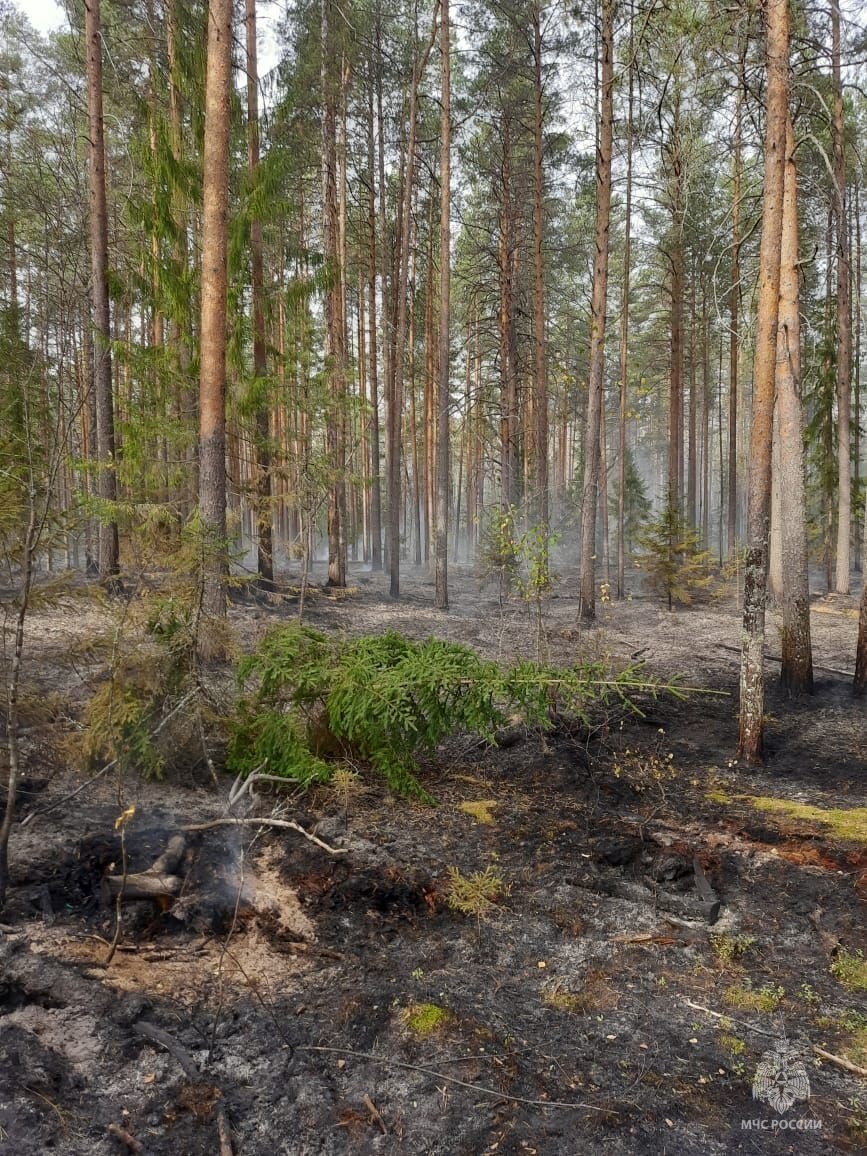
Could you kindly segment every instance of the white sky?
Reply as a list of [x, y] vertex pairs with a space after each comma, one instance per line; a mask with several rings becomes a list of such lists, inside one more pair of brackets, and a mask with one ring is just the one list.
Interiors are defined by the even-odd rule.
[[[259, 0], [257, 7], [257, 38], [259, 45], [259, 73], [264, 75], [278, 62], [278, 49], [274, 37], [275, 26], [281, 13], [281, 3], [277, 0]], [[16, 7], [23, 12], [36, 30], [44, 34], [69, 26], [65, 6], [58, 0], [16, 0]]]
[[63, 6], [55, 0], [18, 0], [16, 6], [26, 15], [30, 22], [36, 29], [44, 34], [67, 25], [67, 18]]

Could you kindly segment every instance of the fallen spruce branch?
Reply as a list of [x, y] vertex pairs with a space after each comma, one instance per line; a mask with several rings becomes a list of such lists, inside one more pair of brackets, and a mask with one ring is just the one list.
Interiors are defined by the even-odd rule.
[[339, 1047], [319, 1045], [299, 1045], [295, 1050], [300, 1051], [337, 1054], [365, 1060], [386, 1066], [392, 1066], [429, 1075], [439, 1080], [468, 1089], [476, 1093], [491, 1096], [497, 1099], [527, 1106], [573, 1110], [584, 1110], [615, 1116], [619, 1114], [613, 1109], [578, 1101], [568, 1102], [539, 1099], [531, 1099], [515, 1096], [497, 1089], [490, 1088], [447, 1075], [435, 1069], [369, 1053]]
[[[187, 1077], [192, 1082], [198, 1082], [201, 1077], [200, 1069], [187, 1050], [166, 1031], [146, 1021], [139, 1021], [133, 1025], [133, 1030], [144, 1038], [168, 1051], [177, 1061]], [[230, 1127], [221, 1089], [217, 1089], [219, 1096], [215, 1106], [219, 1139], [219, 1156], [233, 1156]]]
[[186, 825], [181, 829], [186, 832], [195, 832], [204, 831], [220, 827], [233, 826], [272, 827], [293, 830], [331, 855], [341, 855], [347, 853], [348, 848], [336, 848], [323, 841], [294, 821], [265, 817], [260, 818], [221, 818], [198, 824]]

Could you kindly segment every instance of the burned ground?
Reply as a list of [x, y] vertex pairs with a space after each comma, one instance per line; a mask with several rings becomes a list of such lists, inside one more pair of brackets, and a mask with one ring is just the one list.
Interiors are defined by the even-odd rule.
[[[859, 971], [867, 894], [867, 816], [862, 813], [867, 775], [867, 728], [843, 675], [855, 654], [854, 600], [818, 599], [813, 616], [818, 692], [807, 702], [779, 698], [769, 662], [769, 762], [760, 773], [734, 764], [738, 615], [732, 601], [669, 614], [647, 599], [604, 607], [598, 627], [581, 630], [568, 574], [546, 611], [546, 644], [555, 663], [606, 652], [619, 660], [640, 654], [655, 675], [701, 689], [686, 699], [639, 697], [640, 715], [611, 708], [585, 729], [565, 721], [545, 736], [512, 730], [498, 748], [470, 736], [453, 739], [419, 769], [436, 807], [396, 799], [362, 769], [359, 781], [282, 798], [286, 814], [346, 853], [332, 857], [291, 831], [232, 829], [191, 834], [180, 871], [199, 902], [125, 904], [123, 938], [110, 965], [105, 963], [113, 922], [102, 876], [121, 855], [115, 820], [126, 806], [137, 807], [126, 833], [130, 872], [147, 869], [173, 832], [219, 815], [223, 801], [211, 782], [180, 770], [161, 783], [101, 778], [69, 802], [14, 832], [13, 893], [0, 934], [0, 1153], [104, 1156], [131, 1150], [121, 1133], [152, 1156], [214, 1153], [221, 1114], [238, 1154], [427, 1153], [590, 1153], [857, 1152], [867, 1143], [867, 1011], [867, 969]], [[500, 606], [467, 575], [457, 577], [449, 616], [433, 611], [428, 581], [412, 579], [400, 604], [386, 599], [383, 582], [366, 574], [347, 597], [310, 596], [306, 620], [323, 629], [354, 634], [394, 628], [419, 638], [439, 633], [500, 659], [533, 652], [536, 637], [525, 610]], [[62, 799], [84, 780], [55, 755], [52, 736], [71, 724], [91, 674], [70, 659], [76, 637], [101, 625], [97, 609], [71, 618], [34, 620], [30, 694], [53, 700], [55, 720], [30, 732], [23, 813]], [[753, 1078], [761, 1058], [785, 1034], [807, 1069], [812, 1095], [782, 1115], [752, 1097]], [[233, 622], [244, 646], [297, 605], [277, 599], [233, 608]], [[483, 872], [496, 883], [468, 914], [448, 902], [456, 871], [464, 882]], [[248, 903], [213, 883], [227, 861], [256, 888]], [[813, 1130], [746, 1131], [742, 1120], [809, 1120]], [[262, 794], [255, 813], [268, 815], [279, 797]]]

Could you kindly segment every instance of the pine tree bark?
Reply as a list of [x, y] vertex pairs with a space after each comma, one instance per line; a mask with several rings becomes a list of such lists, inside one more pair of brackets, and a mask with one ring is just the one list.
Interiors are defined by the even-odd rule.
[[451, 144], [451, 70], [449, 0], [441, 0], [440, 33], [442, 87], [440, 162], [440, 278], [439, 321], [439, 376], [437, 398], [436, 485], [435, 551], [435, 602], [438, 609], [447, 610], [449, 605], [448, 592], [449, 475], [450, 459], [449, 430], [450, 396], [450, 227], [451, 197], [450, 162]]
[[518, 394], [517, 343], [514, 314], [517, 249], [514, 224], [514, 208], [512, 192], [512, 153], [510, 116], [505, 114], [502, 128], [502, 165], [500, 177], [501, 199], [499, 210], [498, 262], [499, 284], [498, 332], [499, 344], [501, 411], [501, 439], [502, 505], [506, 508], [517, 506], [519, 494], [518, 463]]
[[340, 220], [338, 201], [337, 121], [337, 64], [333, 42], [331, 14], [332, 0], [321, 0], [322, 166], [323, 210], [323, 251], [329, 274], [329, 281], [324, 300], [325, 341], [324, 350], [328, 376], [329, 401], [326, 422], [326, 449], [330, 476], [328, 510], [328, 586], [346, 586], [345, 521], [346, 517], [345, 464], [345, 333]]
[[759, 294], [753, 374], [753, 401], [748, 492], [748, 538], [745, 571], [743, 648], [740, 678], [739, 756], [750, 763], [763, 761], [764, 701], [764, 672], [763, 668], [770, 503], [772, 437], [780, 287], [784, 181], [788, 103], [789, 25], [788, 0], [767, 0], [767, 109], [765, 141], [762, 229], [759, 260]]
[[408, 129], [400, 227], [397, 296], [397, 320], [394, 351], [393, 378], [388, 414], [388, 553], [390, 576], [390, 596], [398, 599], [400, 592], [400, 536], [402, 493], [401, 481], [402, 451], [401, 427], [404, 407], [404, 381], [411, 214], [415, 177], [415, 154], [417, 131], [418, 94], [421, 80], [436, 36], [439, 7], [438, 3], [433, 14], [431, 32], [421, 57], [415, 62], [411, 84]]
[[375, 188], [374, 126], [374, 84], [371, 78], [368, 96], [368, 152], [367, 156], [368, 210], [368, 353], [370, 419], [369, 428], [370, 474], [370, 526], [371, 564], [373, 571], [380, 571], [382, 567], [382, 526], [381, 503], [379, 395], [377, 340], [377, 254]]
[[601, 428], [603, 415], [604, 349], [607, 301], [613, 131], [613, 86], [614, 82], [613, 49], [614, 0], [602, 0], [601, 52], [602, 56], [599, 127], [596, 164], [595, 254], [591, 309], [590, 364], [588, 382], [588, 400], [584, 444], [584, 467], [581, 524], [580, 591], [580, 612], [583, 619], [590, 621], [595, 618], [595, 556], [597, 497], [599, 478]]
[[729, 372], [727, 528], [727, 551], [729, 558], [733, 557], [737, 548], [738, 481], [738, 413], [739, 355], [740, 280], [741, 276], [740, 261], [741, 238], [740, 225], [743, 118], [743, 102], [746, 42], [742, 37], [739, 55], [735, 114], [733, 191], [732, 196], [732, 253], [730, 299]]
[[534, 0], [532, 8], [533, 42], [533, 153], [534, 175], [533, 201], [534, 307], [534, 370], [531, 492], [528, 496], [530, 517], [542, 530], [546, 544], [549, 515], [548, 474], [548, 397], [545, 301], [544, 254], [544, 124], [542, 63], [541, 0]]
[[[116, 503], [117, 497], [116, 451], [112, 375], [110, 309], [108, 289], [108, 223], [106, 189], [102, 83], [102, 44], [100, 0], [85, 0], [85, 35], [86, 39], [90, 176], [90, 226], [94, 347], [94, 390], [96, 401], [96, 446], [98, 461], [98, 493], [104, 503]], [[98, 565], [100, 581], [110, 582], [119, 570], [119, 542], [117, 521], [105, 511], [100, 522]]]
[[681, 99], [680, 76], [675, 78], [674, 113], [667, 151], [671, 168], [671, 200], [672, 234], [670, 260], [671, 266], [669, 448], [668, 473], [668, 501], [673, 512], [672, 525], [677, 526], [682, 510], [683, 450], [683, 297], [684, 280], [683, 215], [684, 180], [681, 129]]
[[[264, 589], [272, 589], [274, 580], [273, 553], [271, 462], [269, 408], [265, 403], [259, 405], [256, 417], [257, 453], [257, 505], [258, 571]], [[250, 224], [251, 282], [253, 337], [253, 380], [267, 377], [267, 368], [264, 298], [263, 241], [261, 220], [253, 219]], [[247, 76], [248, 162], [251, 181], [255, 185], [260, 158], [258, 103], [258, 66], [256, 32], [256, 0], [245, 0], [245, 19]]]
[[790, 693], [811, 692], [813, 687], [804, 458], [801, 395], [800, 307], [798, 249], [797, 184], [794, 134], [790, 116], [786, 128], [786, 159], [783, 210], [776, 378], [776, 399], [780, 453], [780, 509], [782, 577], [781, 684]]
[[225, 617], [228, 567], [226, 535], [226, 424], [225, 401], [226, 379], [228, 204], [232, 63], [232, 0], [209, 0], [203, 174], [199, 404], [199, 501], [203, 548], [202, 609], [208, 615], [217, 619]]
[[832, 48], [832, 79], [834, 94], [832, 125], [834, 161], [834, 201], [836, 225], [837, 267], [836, 300], [837, 332], [836, 381], [838, 446], [837, 451], [838, 481], [837, 504], [837, 531], [835, 589], [837, 593], [848, 594], [850, 587], [851, 481], [851, 368], [852, 342], [850, 300], [849, 232], [846, 205], [846, 163], [841, 72], [840, 0], [831, 0]]
[[620, 396], [619, 417], [618, 472], [618, 544], [617, 569], [617, 599], [625, 598], [625, 553], [626, 489], [626, 436], [628, 405], [629, 307], [630, 303], [632, 174], [633, 152], [634, 54], [634, 7], [630, 7], [630, 13], [627, 115], [626, 128], [626, 154], [623, 277], [621, 299], [619, 366]]

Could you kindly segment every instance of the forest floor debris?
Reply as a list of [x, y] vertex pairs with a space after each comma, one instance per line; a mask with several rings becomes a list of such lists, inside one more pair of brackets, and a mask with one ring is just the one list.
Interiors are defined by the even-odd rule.
[[[12, 849], [14, 891], [0, 931], [0, 1154], [116, 1156], [125, 1151], [181, 1156], [232, 1150], [237, 1156], [330, 1156], [338, 1153], [545, 1154], [610, 1153], [859, 1152], [867, 1145], [867, 1085], [863, 1076], [867, 993], [854, 982], [866, 940], [867, 862], [861, 818], [867, 781], [867, 722], [842, 676], [822, 671], [812, 700], [788, 704], [768, 679], [769, 765], [749, 773], [734, 762], [737, 669], [725, 647], [737, 645], [741, 622], [732, 601], [670, 613], [646, 599], [603, 607], [597, 628], [581, 628], [568, 574], [546, 610], [546, 660], [562, 663], [606, 653], [626, 659], [640, 651], [652, 672], [724, 693], [641, 703], [644, 715], [612, 714], [591, 731], [515, 734], [499, 749], [472, 738], [451, 740], [419, 770], [438, 806], [393, 798], [376, 778], [307, 792], [281, 815], [344, 854], [333, 856], [292, 830], [254, 824], [204, 830], [221, 812], [208, 771], [152, 783], [105, 774], [63, 807], [15, 830]], [[432, 633], [470, 644], [488, 658], [533, 654], [537, 631], [525, 608], [501, 607], [467, 574], [455, 576], [449, 616], [432, 610], [432, 581], [407, 575], [402, 602], [390, 602], [380, 577], [353, 572], [354, 594], [340, 599], [307, 594], [306, 617], [316, 628], [355, 635], [395, 628], [420, 639]], [[27, 810], [44, 808], [79, 785], [81, 776], [59, 765], [51, 738], [75, 713], [90, 678], [73, 643], [100, 626], [98, 606], [71, 619], [35, 615], [27, 693], [52, 697], [54, 717], [25, 736]], [[198, 840], [195, 863], [176, 868], [182, 878], [207, 878], [206, 847], [222, 861], [235, 854], [256, 881], [256, 901], [242, 906], [227, 893], [210, 908], [145, 900], [125, 904], [123, 937], [109, 966], [105, 962], [114, 913], [102, 880], [120, 861], [115, 819], [129, 805], [137, 808], [125, 831], [130, 875], [146, 872], [182, 829]], [[809, 1078], [811, 1095], [786, 1116], [813, 1122], [805, 1131], [749, 1131], [742, 1122], [782, 1118], [752, 1095], [755, 1071], [784, 1036]], [[816, 603], [813, 647], [822, 666], [851, 670], [856, 636], [852, 619]], [[296, 613], [292, 599], [265, 607], [234, 606], [231, 620], [246, 649], [271, 625]], [[485, 876], [500, 882], [496, 897], [469, 914], [448, 903], [451, 882]], [[269, 785], [260, 784], [257, 813], [269, 815]], [[720, 901], [715, 921], [700, 909]]]

